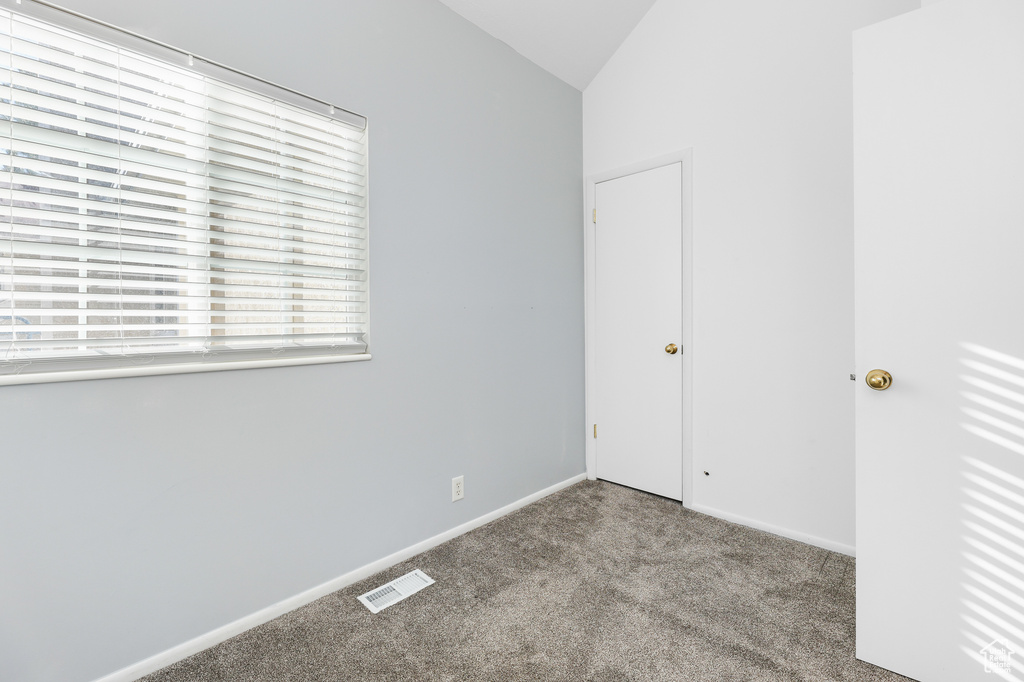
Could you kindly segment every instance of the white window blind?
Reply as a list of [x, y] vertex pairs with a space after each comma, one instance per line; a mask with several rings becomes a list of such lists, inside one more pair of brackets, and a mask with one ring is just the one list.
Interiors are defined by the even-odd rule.
[[0, 373], [45, 372], [147, 364], [214, 362], [364, 353], [367, 330], [366, 129], [127, 49], [12, 12], [0, 11], [0, 201], [4, 217], [0, 232]]

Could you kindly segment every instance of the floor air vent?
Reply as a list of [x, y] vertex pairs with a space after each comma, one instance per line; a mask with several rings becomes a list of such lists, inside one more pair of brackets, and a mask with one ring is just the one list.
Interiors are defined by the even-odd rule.
[[436, 582], [417, 568], [411, 572], [365, 594], [358, 597], [359, 601], [363, 603], [371, 612], [376, 614], [385, 608], [402, 600], [409, 596]]

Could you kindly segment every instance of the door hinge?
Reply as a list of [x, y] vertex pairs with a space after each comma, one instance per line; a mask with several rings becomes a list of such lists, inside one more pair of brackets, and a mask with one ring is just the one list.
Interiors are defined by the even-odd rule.
[[596, 440], [597, 436], [597, 426], [598, 425], [594, 424], [593, 428], [594, 434], [593, 436]]
[[592, 222], [596, 224], [596, 213], [597, 213], [596, 209], [597, 208], [593, 209], [593, 215]]

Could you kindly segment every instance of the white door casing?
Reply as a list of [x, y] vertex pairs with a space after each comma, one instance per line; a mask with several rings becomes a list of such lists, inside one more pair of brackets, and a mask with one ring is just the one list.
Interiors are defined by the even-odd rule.
[[[1024, 318], [1020, 301], [1024, 286], [1024, 4], [1016, 0], [946, 0], [854, 34], [856, 266], [857, 656], [923, 682], [1024, 680]], [[891, 372], [894, 384], [886, 391], [872, 391], [863, 379], [875, 367]]]
[[[589, 218], [593, 218], [593, 208], [597, 207], [597, 223], [587, 220], [587, 401], [588, 423], [587, 454], [588, 474], [689, 503], [690, 382], [688, 374], [692, 350], [689, 320], [689, 253], [689, 153], [674, 154], [588, 179]], [[681, 351], [673, 355], [664, 352], [666, 344], [675, 343]]]

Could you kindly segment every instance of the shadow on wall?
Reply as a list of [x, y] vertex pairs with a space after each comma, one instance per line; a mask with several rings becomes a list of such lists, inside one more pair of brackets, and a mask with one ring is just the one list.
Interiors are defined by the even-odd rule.
[[962, 428], [983, 441], [963, 457], [962, 500], [963, 547], [961, 588], [963, 651], [997, 679], [1019, 680], [1024, 668], [1024, 479], [1010, 473], [1024, 471], [1024, 360], [977, 344], [963, 343], [966, 354], [960, 361], [966, 371], [962, 376]]

